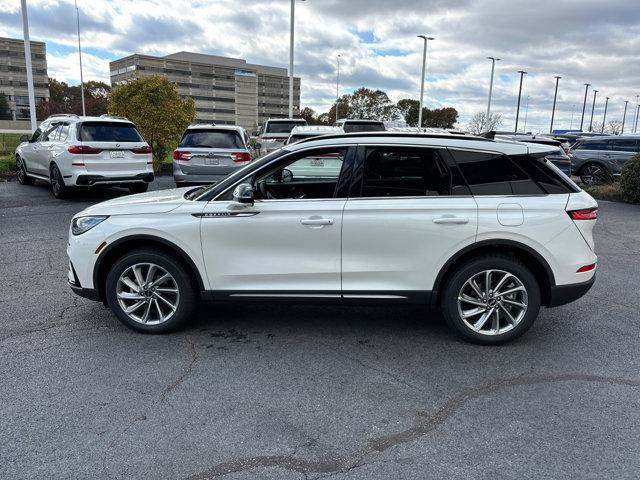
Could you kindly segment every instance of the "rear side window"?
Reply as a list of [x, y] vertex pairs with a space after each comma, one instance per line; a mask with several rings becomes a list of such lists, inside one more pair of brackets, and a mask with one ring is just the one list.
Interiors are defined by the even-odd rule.
[[416, 196], [434, 196], [449, 195], [451, 191], [451, 174], [438, 149], [422, 148], [392, 147], [375, 147], [366, 149], [363, 180], [361, 191], [361, 197], [393, 197]]
[[83, 122], [79, 130], [79, 140], [85, 142], [140, 142], [144, 141], [142, 137], [133, 124], [118, 122]]
[[512, 155], [511, 159], [521, 168], [548, 194], [558, 194], [573, 193], [578, 191], [551, 166], [549, 161], [545, 159], [545, 154], [537, 154], [533, 155]]
[[244, 149], [245, 145], [239, 133], [234, 130], [188, 130], [184, 135], [179, 146], [181, 148], [203, 148], [236, 149]]
[[616, 139], [612, 141], [611, 146], [611, 150], [617, 151], [628, 152], [636, 152], [638, 151], [636, 139], [631, 138], [627, 139]]
[[585, 140], [587, 141], [582, 141], [577, 144], [573, 149], [580, 150], [609, 150], [609, 141], [603, 141]]
[[295, 126], [302, 126], [306, 125], [306, 122], [288, 122], [285, 121], [281, 122], [267, 122], [265, 133], [290, 133]]
[[343, 126], [345, 133], [360, 132], [381, 131], [385, 131], [384, 124], [375, 122], [345, 122]]
[[450, 150], [470, 188], [473, 195], [529, 195], [546, 193], [533, 180], [506, 155], [498, 153], [491, 153], [457, 150]]

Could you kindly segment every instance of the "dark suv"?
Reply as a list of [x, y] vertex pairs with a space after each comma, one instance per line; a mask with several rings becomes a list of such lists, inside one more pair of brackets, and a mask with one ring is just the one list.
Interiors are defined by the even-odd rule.
[[579, 175], [584, 184], [600, 184], [612, 180], [620, 175], [625, 162], [640, 151], [640, 135], [629, 136], [625, 135], [593, 138], [580, 138], [569, 152], [572, 164], [572, 171]]

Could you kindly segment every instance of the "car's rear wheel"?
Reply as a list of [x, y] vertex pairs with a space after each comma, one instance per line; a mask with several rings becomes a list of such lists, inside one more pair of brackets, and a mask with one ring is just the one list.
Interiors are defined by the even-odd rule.
[[25, 185], [34, 185], [34, 178], [28, 176], [26, 171], [26, 167], [23, 160], [20, 156], [16, 156], [16, 168], [17, 178], [20, 184]]
[[523, 263], [511, 257], [500, 255], [491, 255], [466, 262], [458, 267], [449, 278], [445, 285], [442, 297], [442, 306], [445, 318], [449, 326], [464, 339], [476, 343], [488, 345], [504, 343], [520, 336], [530, 328], [538, 315], [540, 304], [540, 289], [535, 277]]
[[55, 198], [59, 199], [63, 199], [69, 197], [70, 189], [65, 184], [63, 177], [57, 165], [53, 164], [50, 169], [50, 182], [53, 194]]
[[587, 185], [598, 185], [610, 182], [611, 180], [611, 176], [605, 167], [599, 164], [594, 163], [590, 163], [580, 168], [579, 175], [582, 182]]
[[147, 191], [150, 184], [146, 183], [133, 183], [128, 186], [130, 193], [134, 194], [137, 193], [143, 193]]
[[107, 275], [105, 293], [108, 305], [122, 323], [135, 330], [146, 333], [166, 333], [182, 327], [190, 318], [195, 307], [196, 296], [193, 281], [184, 265], [175, 257], [163, 251], [148, 249], [141, 249], [126, 254], [115, 263]]

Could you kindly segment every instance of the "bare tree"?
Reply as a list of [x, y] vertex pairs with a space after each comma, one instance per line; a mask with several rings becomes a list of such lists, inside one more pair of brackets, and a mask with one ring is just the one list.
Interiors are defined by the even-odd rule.
[[605, 132], [611, 134], [615, 135], [619, 135], [621, 133], [622, 129], [622, 122], [617, 120], [611, 120], [605, 127]]
[[485, 132], [494, 130], [503, 124], [503, 119], [501, 114], [497, 113], [490, 113], [488, 119], [485, 112], [479, 112], [474, 114], [468, 124], [468, 129], [470, 133], [475, 134], [479, 134]]

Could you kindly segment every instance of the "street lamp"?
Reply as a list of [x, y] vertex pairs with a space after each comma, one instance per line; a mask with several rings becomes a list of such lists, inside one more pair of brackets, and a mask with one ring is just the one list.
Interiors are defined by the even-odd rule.
[[338, 115], [339, 95], [339, 84], [340, 66], [340, 62], [341, 54], [337, 54], [337, 67], [336, 88], [336, 122], [338, 122]]
[[528, 109], [530, 96], [528, 95], [527, 95], [525, 107], [525, 115], [523, 131], [526, 133], [527, 118], [528, 114]]
[[583, 105], [581, 121], [580, 127], [580, 131], [582, 131], [584, 119], [585, 110], [586, 106], [587, 93], [588, 89], [591, 84], [585, 83], [585, 92]]
[[607, 109], [608, 105], [608, 101], [610, 98], [611, 97], [606, 97], [603, 119], [602, 124], [601, 133], [604, 133], [605, 124], [606, 120]]
[[485, 128], [488, 123], [489, 125], [492, 94], [493, 81], [494, 79], [495, 62], [501, 60], [500, 58], [490, 57], [486, 57], [492, 61], [489, 92], [488, 101], [487, 111], [485, 121]]
[[27, 82], [29, 102], [31, 128], [32, 132], [37, 129], [36, 117], [35, 100], [33, 78], [30, 45], [29, 35], [28, 16], [26, 0], [21, 0], [21, 7], [23, 27], [25, 57], [27, 76]]
[[[637, 124], [637, 112], [634, 112], [634, 117], [633, 124]], [[639, 103], [639, 95], [636, 95], [636, 105], [640, 104]], [[634, 131], [635, 133], [635, 128]]]
[[420, 93], [419, 112], [418, 127], [421, 128], [422, 126], [422, 114], [423, 104], [424, 84], [426, 61], [427, 44], [428, 40], [434, 40], [434, 37], [429, 37], [425, 35], [419, 35], [416, 37], [422, 38], [424, 41], [423, 55], [422, 64], [421, 87]]
[[625, 106], [623, 116], [623, 118], [621, 130], [621, 134], [625, 133], [624, 132], [624, 129], [626, 117], [627, 108], [628, 104], [628, 100], [625, 100]]
[[554, 120], [555, 111], [557, 96], [559, 80], [563, 77], [559, 76], [555, 76], [556, 81], [554, 97], [552, 111], [551, 122], [550, 127], [550, 131], [549, 133], [551, 134], [553, 130], [553, 126]]
[[594, 90], [593, 92], [594, 92], [592, 108], [591, 116], [590, 120], [589, 131], [590, 133], [592, 130], [593, 118], [595, 106], [596, 97], [598, 92], [598, 90]]
[[80, 30], [79, 11], [76, 0], [75, 5], [77, 16], [77, 22], [78, 44], [79, 59], [80, 73], [81, 99], [82, 107], [82, 112], [83, 116], [86, 116], [85, 104], [84, 89], [83, 79], [82, 56], [80, 34]]
[[528, 73], [525, 71], [518, 71], [519, 74], [520, 72], [520, 81], [518, 97], [517, 106], [515, 125], [515, 133], [517, 133], [518, 129], [518, 125], [519, 113], [521, 97], [522, 88], [523, 80], [523, 76]]
[[290, 44], [289, 79], [289, 103], [288, 114], [289, 118], [293, 118], [293, 102], [294, 60], [294, 30], [295, 8], [295, 0], [291, 0], [290, 27]]
[[634, 133], [638, 132], [637, 131], [638, 122], [638, 118], [640, 115], [640, 104], [637, 105], [636, 113], [636, 117], [634, 129]]

